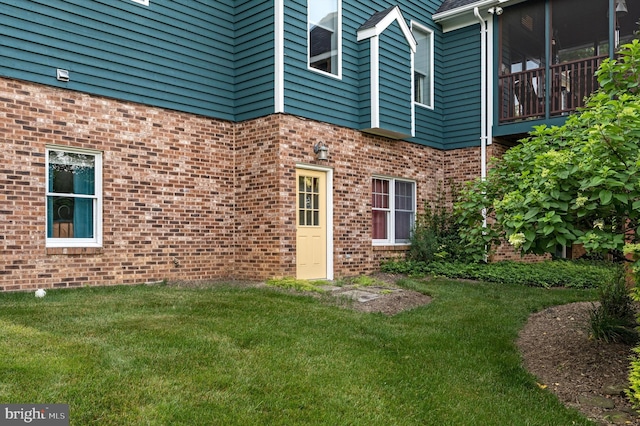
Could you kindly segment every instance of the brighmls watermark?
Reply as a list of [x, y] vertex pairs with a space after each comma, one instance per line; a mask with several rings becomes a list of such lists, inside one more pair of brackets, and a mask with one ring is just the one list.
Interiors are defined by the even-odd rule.
[[4, 426], [25, 425], [48, 426], [69, 426], [69, 406], [66, 404], [0, 404], [0, 425]]

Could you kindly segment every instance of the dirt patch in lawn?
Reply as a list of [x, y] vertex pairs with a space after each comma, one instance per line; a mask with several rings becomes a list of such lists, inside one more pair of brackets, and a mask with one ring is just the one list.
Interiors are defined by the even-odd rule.
[[[325, 285], [321, 285], [322, 292], [304, 292], [309, 295], [323, 299], [328, 303], [355, 310], [360, 312], [377, 313], [392, 315], [427, 304], [431, 301], [431, 297], [416, 291], [401, 288], [395, 284], [402, 276], [392, 274], [378, 273], [369, 276], [373, 282], [369, 285], [363, 285], [351, 282], [347, 279], [338, 286], [329, 282]], [[219, 285], [229, 285], [242, 288], [259, 287], [268, 287], [276, 289], [279, 287], [269, 286], [263, 282], [225, 280], [221, 282], [176, 280], [168, 283], [168, 285], [193, 288], [204, 288]], [[298, 292], [299, 291], [282, 289], [282, 291]]]

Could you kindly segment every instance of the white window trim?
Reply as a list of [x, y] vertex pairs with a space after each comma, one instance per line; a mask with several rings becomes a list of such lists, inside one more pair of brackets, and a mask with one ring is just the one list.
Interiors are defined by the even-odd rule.
[[411, 21], [411, 31], [415, 28], [430, 35], [429, 39], [430, 41], [430, 56], [429, 60], [430, 70], [429, 80], [428, 82], [430, 90], [429, 102], [428, 104], [417, 102], [415, 100], [415, 93], [413, 93], [415, 85], [413, 80], [415, 73], [415, 60], [412, 66], [412, 98], [414, 105], [420, 106], [426, 108], [433, 110], [434, 108], [434, 31], [425, 26], [418, 23], [414, 21]]
[[[410, 244], [407, 242], [395, 242], [395, 185], [396, 181], [411, 183], [413, 186], [413, 209], [414, 217], [412, 226], [415, 225], [416, 214], [417, 210], [417, 184], [414, 180], [402, 178], [396, 178], [387, 176], [373, 175], [371, 179], [380, 179], [389, 181], [389, 219], [387, 222], [387, 239], [372, 239], [372, 245], [377, 246], [399, 245], [401, 246]], [[373, 211], [373, 206], [371, 206], [371, 211]]]
[[274, 113], [284, 113], [284, 26], [284, 0], [274, 0], [274, 54], [275, 58], [274, 69]]
[[411, 89], [411, 137], [415, 137], [415, 115], [413, 85], [414, 56], [416, 49], [416, 41], [398, 6], [395, 6], [388, 14], [375, 25], [357, 31], [357, 42], [369, 39], [370, 69], [370, 128], [363, 131], [369, 131], [389, 137], [399, 139], [405, 138], [410, 135], [393, 132], [384, 131], [380, 132], [380, 59], [379, 49], [380, 45], [379, 36], [394, 22], [398, 23], [410, 49], [411, 61], [411, 75], [410, 79]]
[[[45, 198], [45, 235], [47, 248], [68, 248], [87, 247], [98, 248], [102, 247], [103, 237], [103, 220], [102, 209], [103, 211], [102, 188], [103, 183], [102, 176], [103, 153], [99, 151], [80, 149], [64, 146], [48, 146], [46, 148], [45, 187], [46, 191]], [[58, 194], [49, 192], [49, 159], [50, 151], [62, 151], [72, 153], [93, 155], [95, 159], [95, 186], [94, 227], [94, 238], [49, 238], [48, 235], [47, 201], [49, 196]]]
[[131, 1], [141, 4], [145, 6], [149, 6], [149, 0], [131, 0]]
[[[310, 59], [311, 52], [310, 51], [310, 30], [308, 9], [309, 9], [308, 3], [313, 0], [307, 0], [307, 23], [306, 21], [307, 29], [306, 28], [307, 36], [307, 69], [309, 70], [323, 75], [341, 80], [342, 78], [342, 14], [343, 16], [342, 7], [342, 0], [337, 0], [338, 19], [337, 26], [337, 72], [336, 74], [320, 70], [311, 66]], [[314, 0], [317, 1], [323, 1], [321, 0]]]

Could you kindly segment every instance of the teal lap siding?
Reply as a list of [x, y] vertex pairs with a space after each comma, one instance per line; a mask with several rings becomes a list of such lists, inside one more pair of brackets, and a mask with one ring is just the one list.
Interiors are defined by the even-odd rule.
[[[149, 7], [127, 0], [30, 0], [5, 0], [0, 5], [0, 26], [4, 29], [0, 50], [0, 75], [136, 102], [229, 119], [233, 119], [234, 94], [233, 31], [233, 9], [231, 0], [213, 2], [193, 0], [151, 0]], [[56, 68], [69, 70], [70, 82], [56, 81]]]
[[480, 97], [481, 83], [481, 69], [479, 24], [450, 32], [445, 34], [443, 45], [443, 86], [442, 90], [446, 95], [443, 112], [444, 118], [444, 133], [443, 149], [453, 149], [480, 146], [481, 101]]
[[411, 110], [412, 105], [411, 72], [411, 51], [397, 23], [393, 23], [380, 37], [380, 78], [379, 82], [380, 98], [380, 128], [409, 135], [411, 134], [412, 115]]

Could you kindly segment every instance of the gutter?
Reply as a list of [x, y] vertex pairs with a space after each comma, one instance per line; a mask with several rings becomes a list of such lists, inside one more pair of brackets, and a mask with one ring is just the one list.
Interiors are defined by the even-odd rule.
[[[484, 182], [486, 178], [487, 172], [487, 151], [488, 129], [487, 116], [488, 118], [487, 107], [487, 30], [484, 18], [480, 15], [479, 8], [475, 7], [473, 11], [475, 16], [480, 22], [481, 40], [481, 133], [480, 137], [481, 147], [481, 178]], [[483, 228], [487, 228], [487, 218], [486, 209], [482, 209], [483, 223]]]
[[488, 86], [487, 81], [487, 30], [484, 18], [480, 15], [478, 7], [474, 7], [474, 14], [480, 23], [481, 39], [481, 133], [480, 137], [481, 147], [481, 178], [483, 181], [486, 177], [487, 171], [487, 158], [488, 130], [488, 126], [487, 119], [488, 115], [487, 106], [487, 90]]
[[484, 0], [476, 2], [470, 4], [435, 14], [432, 17], [436, 23], [463, 15], [473, 11], [475, 14], [475, 10], [478, 9], [488, 8], [497, 4], [505, 3], [510, 0]]

